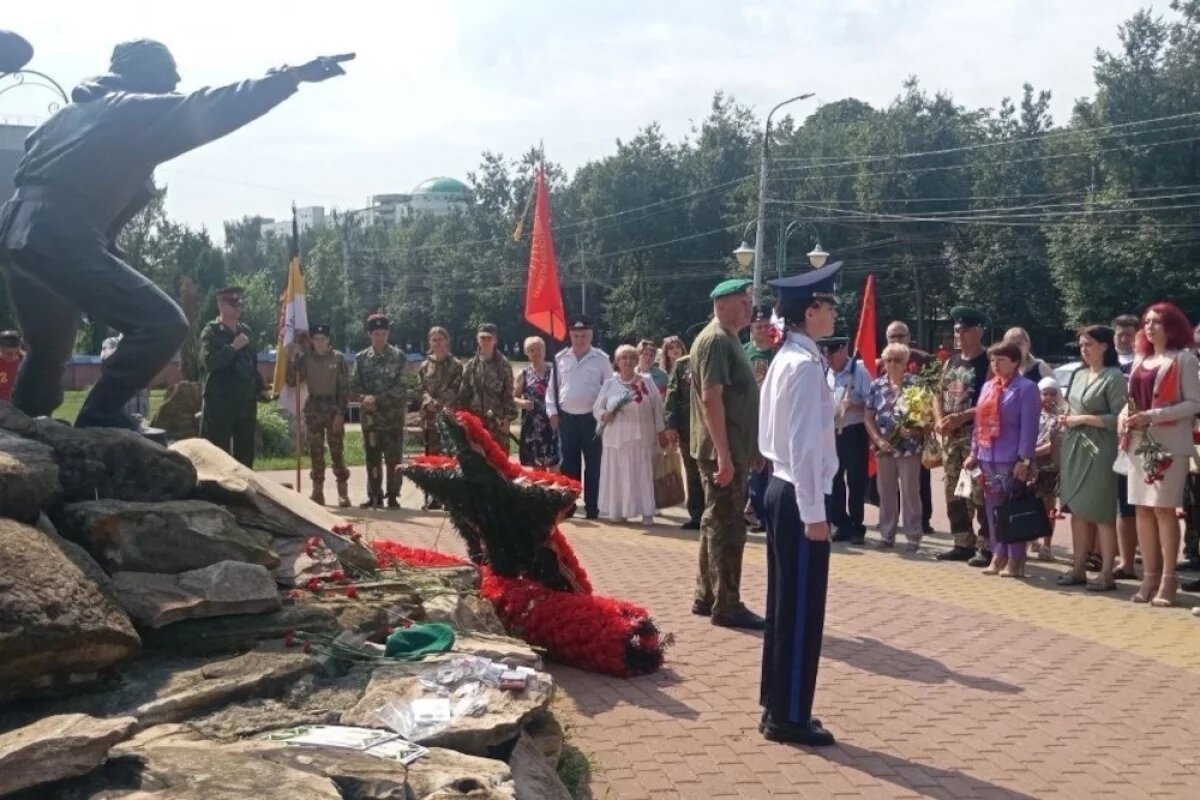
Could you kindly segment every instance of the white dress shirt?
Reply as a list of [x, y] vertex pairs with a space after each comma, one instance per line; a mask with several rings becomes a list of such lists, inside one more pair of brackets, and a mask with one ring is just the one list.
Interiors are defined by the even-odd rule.
[[[865, 422], [865, 403], [870, 390], [872, 379], [860, 359], [850, 359], [840, 373], [835, 373], [831, 367], [827, 375], [827, 381], [832, 392], [835, 408], [844, 405], [846, 409], [842, 421], [843, 427]], [[857, 408], [848, 408], [852, 405]]]
[[550, 386], [545, 397], [548, 416], [554, 416], [560, 413], [592, 415], [593, 405], [605, 382], [613, 375], [614, 371], [608, 356], [604, 351], [592, 347], [581, 357], [577, 357], [572, 349], [565, 349], [556, 356], [558, 388]]
[[794, 485], [801, 520], [807, 524], [826, 521], [825, 495], [830, 493], [838, 467], [835, 433], [835, 409], [833, 396], [825, 377], [825, 367], [818, 348], [814, 341], [804, 334], [790, 331], [784, 344], [774, 357], [762, 386], [759, 414], [759, 450], [773, 464], [774, 475]]

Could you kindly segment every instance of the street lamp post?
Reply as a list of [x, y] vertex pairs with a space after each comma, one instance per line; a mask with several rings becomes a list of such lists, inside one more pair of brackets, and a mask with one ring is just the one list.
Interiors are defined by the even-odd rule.
[[753, 290], [756, 301], [761, 298], [762, 272], [764, 249], [764, 242], [768, 164], [771, 120], [774, 113], [785, 105], [812, 97], [814, 93], [806, 93], [788, 99], [776, 105], [767, 115], [762, 141], [760, 163], [760, 180], [758, 205], [757, 228], [754, 252]]
[[815, 246], [807, 255], [810, 265], [814, 268], [822, 268], [828, 259], [829, 255], [820, 245], [818, 232], [812, 222], [796, 220], [787, 225], [780, 233], [779, 254], [777, 258], [777, 276], [782, 278], [787, 256], [787, 243], [791, 236], [804, 225], [813, 229]]

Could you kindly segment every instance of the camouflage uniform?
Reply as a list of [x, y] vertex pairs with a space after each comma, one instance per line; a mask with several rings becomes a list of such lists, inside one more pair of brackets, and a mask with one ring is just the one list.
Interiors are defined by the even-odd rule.
[[[970, 454], [974, 424], [970, 422], [941, 437], [947, 513], [955, 547], [974, 549], [988, 547], [987, 529], [985, 522], [982, 485], [977, 481], [973, 484], [972, 496], [969, 501], [954, 495], [963, 463]], [[947, 415], [974, 407], [982, 381], [977, 382], [969, 367], [963, 366], [961, 357], [956, 355], [948, 362], [943, 370], [939, 386], [942, 414]], [[978, 517], [980, 534], [977, 538], [973, 529], [972, 517]]]
[[507, 452], [509, 448], [511, 422], [518, 416], [514, 398], [514, 380], [510, 362], [498, 351], [489, 359], [485, 360], [478, 354], [470, 359], [464, 366], [458, 404], [460, 409], [468, 411], [477, 416], [483, 421], [496, 443]]
[[448, 355], [440, 360], [436, 360], [431, 357], [427, 358], [419, 368], [418, 379], [422, 394], [421, 401], [421, 415], [425, 454], [441, 454], [443, 450], [437, 421], [436, 412], [439, 408], [453, 410], [457, 403], [461, 387], [463, 372], [462, 364], [452, 356]]
[[310, 476], [312, 482], [314, 501], [324, 503], [323, 488], [325, 472], [325, 447], [327, 439], [332, 469], [338, 487], [339, 505], [344, 507], [349, 505], [346, 486], [350, 474], [344, 459], [344, 413], [349, 396], [350, 386], [349, 366], [341, 352], [331, 349], [322, 356], [312, 351], [287, 364], [286, 381], [290, 387], [304, 381], [308, 387], [308, 394], [303, 411], [311, 467]]
[[360, 397], [373, 396], [377, 407], [372, 411], [362, 410], [361, 423], [368, 474], [368, 503], [380, 506], [385, 495], [382, 468], [386, 466], [386, 496], [393, 506], [400, 491], [401, 479], [397, 469], [402, 459], [407, 407], [406, 391], [403, 379], [406, 361], [404, 354], [393, 345], [387, 345], [378, 353], [371, 346], [357, 354], [352, 375], [352, 391]]

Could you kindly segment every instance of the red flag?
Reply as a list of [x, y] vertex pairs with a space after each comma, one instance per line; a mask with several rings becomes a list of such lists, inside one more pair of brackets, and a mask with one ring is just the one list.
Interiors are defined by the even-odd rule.
[[[854, 345], [854, 351], [868, 373], [874, 378], [877, 373], [876, 367], [877, 359], [875, 299], [875, 287], [873, 274], [869, 274], [866, 281]], [[876, 463], [874, 450], [868, 449], [868, 474], [873, 477], [876, 473]]]
[[876, 338], [875, 288], [873, 273], [867, 277], [863, 294], [862, 303], [854, 345], [854, 351], [862, 361], [865, 368], [873, 378], [877, 376], [876, 364], [878, 357]]
[[535, 186], [535, 204], [524, 316], [529, 323], [557, 341], [566, 337], [565, 313], [560, 289], [551, 229], [548, 195], [543, 167], [539, 165]]

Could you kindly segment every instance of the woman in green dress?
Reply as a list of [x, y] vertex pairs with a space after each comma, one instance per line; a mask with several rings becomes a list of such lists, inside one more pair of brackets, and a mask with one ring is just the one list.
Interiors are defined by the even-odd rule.
[[1127, 400], [1126, 378], [1119, 370], [1113, 329], [1098, 324], [1083, 329], [1078, 338], [1083, 366], [1073, 375], [1067, 395], [1067, 412], [1060, 419], [1060, 426], [1065, 432], [1062, 445], [1061, 482], [1061, 503], [1070, 509], [1073, 552], [1073, 569], [1059, 577], [1058, 584], [1066, 586], [1086, 584], [1086, 564], [1095, 542], [1099, 540], [1102, 562], [1101, 574], [1087, 589], [1108, 592], [1116, 587], [1113, 570], [1116, 553], [1117, 474], [1112, 470], [1117, 454], [1117, 419]]

